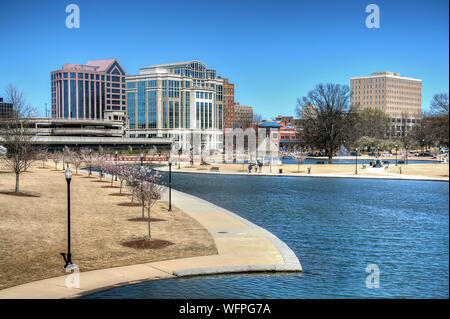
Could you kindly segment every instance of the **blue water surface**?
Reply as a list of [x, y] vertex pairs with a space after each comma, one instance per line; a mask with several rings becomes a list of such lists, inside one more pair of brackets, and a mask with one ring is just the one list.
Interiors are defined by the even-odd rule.
[[[443, 182], [331, 178], [310, 178], [255, 176], [237, 176], [175, 173], [173, 177], [173, 188], [197, 196], [230, 210], [275, 234], [293, 250], [301, 262], [304, 271], [300, 274], [260, 274], [215, 276], [160, 280], [106, 290], [84, 297], [89, 298], [449, 298], [449, 183]], [[366, 288], [366, 267], [370, 264], [376, 264], [380, 271], [380, 288]]]

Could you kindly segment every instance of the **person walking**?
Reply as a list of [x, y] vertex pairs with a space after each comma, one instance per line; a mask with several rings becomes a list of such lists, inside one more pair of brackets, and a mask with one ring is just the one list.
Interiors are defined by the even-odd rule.
[[248, 172], [250, 175], [252, 168], [252, 164], [249, 164], [248, 167]]

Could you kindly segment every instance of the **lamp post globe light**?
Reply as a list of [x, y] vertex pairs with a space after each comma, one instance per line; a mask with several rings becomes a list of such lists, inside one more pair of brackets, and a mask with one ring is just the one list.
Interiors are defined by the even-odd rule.
[[355, 166], [355, 174], [358, 174], [357, 163], [358, 165], [357, 161], [358, 155], [358, 148], [356, 148], [355, 151], [356, 151], [355, 154], [356, 159]]
[[173, 162], [172, 158], [170, 156], [168, 160], [169, 170], [169, 206], [168, 211], [170, 212], [172, 211], [171, 202], [171, 188], [172, 184], [171, 173], [171, 169]]
[[68, 237], [68, 249], [67, 254], [65, 253], [61, 253], [64, 259], [65, 263], [65, 264], [64, 268], [68, 268], [72, 265], [71, 256], [71, 252], [70, 247], [71, 249], [70, 242], [70, 185], [72, 174], [72, 172], [70, 168], [65, 169], [65, 176], [67, 184], [67, 188], [68, 214], [68, 233], [67, 231]]

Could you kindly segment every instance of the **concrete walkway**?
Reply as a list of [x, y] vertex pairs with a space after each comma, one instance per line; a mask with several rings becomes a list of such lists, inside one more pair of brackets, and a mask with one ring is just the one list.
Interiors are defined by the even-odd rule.
[[[0, 291], [0, 298], [37, 298], [41, 299], [54, 298], [75, 298], [87, 293], [98, 290], [151, 280], [196, 275], [260, 271], [290, 271], [297, 272], [302, 270], [299, 260], [289, 247], [275, 236], [266, 230], [246, 220], [231, 212], [196, 197], [172, 190], [172, 203], [195, 219], [207, 229], [214, 238], [219, 255], [202, 256], [105, 269], [86, 272], [80, 271], [80, 288], [67, 288], [65, 282], [69, 275], [37, 281], [5, 289]], [[167, 199], [167, 192], [163, 195], [163, 199]]]
[[[204, 174], [232, 175], [251, 176], [270, 176], [293, 177], [306, 177], [329, 178], [345, 178], [368, 179], [377, 179], [400, 180], [434, 181], [449, 182], [449, 178], [441, 177], [432, 177], [416, 175], [412, 175], [389, 173], [382, 172], [376, 171], [372, 171], [365, 169], [358, 169], [358, 175], [346, 173], [326, 173], [318, 174], [310, 173], [312, 174], [300, 173], [261, 173], [231, 172], [214, 172], [207, 170], [190, 171], [181, 169], [173, 168], [172, 173]], [[156, 170], [167, 172], [169, 167], [157, 167]], [[371, 173], [375, 175], [365, 175], [368, 173]]]

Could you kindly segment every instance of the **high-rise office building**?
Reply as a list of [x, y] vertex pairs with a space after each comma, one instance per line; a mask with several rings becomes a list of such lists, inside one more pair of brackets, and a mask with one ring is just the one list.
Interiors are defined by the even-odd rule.
[[224, 122], [224, 126], [228, 127], [232, 127], [234, 123], [235, 118], [234, 97], [234, 84], [229, 82], [229, 80], [224, 78], [223, 82], [224, 108], [224, 116], [223, 114]]
[[362, 108], [372, 108], [384, 111], [391, 119], [394, 133], [393, 136], [403, 136], [407, 130], [411, 130], [412, 126], [419, 122], [421, 118], [421, 111], [422, 81], [418, 79], [402, 77], [399, 73], [389, 72], [374, 72], [371, 76], [351, 77], [350, 83], [351, 85], [351, 105]]
[[125, 112], [126, 108], [125, 79], [125, 71], [116, 59], [105, 59], [103, 60], [88, 61], [86, 65], [78, 64], [64, 64], [61, 70], [51, 72], [51, 95], [52, 117], [60, 119], [105, 119], [105, 111]]
[[197, 61], [153, 65], [140, 69], [140, 75], [130, 75], [126, 77], [128, 128], [129, 137], [169, 137], [173, 139], [175, 148], [189, 149], [193, 142], [191, 137], [195, 134], [201, 136], [201, 144], [203, 148], [221, 150], [223, 146], [223, 79], [216, 77], [216, 70], [208, 69], [204, 63]]

